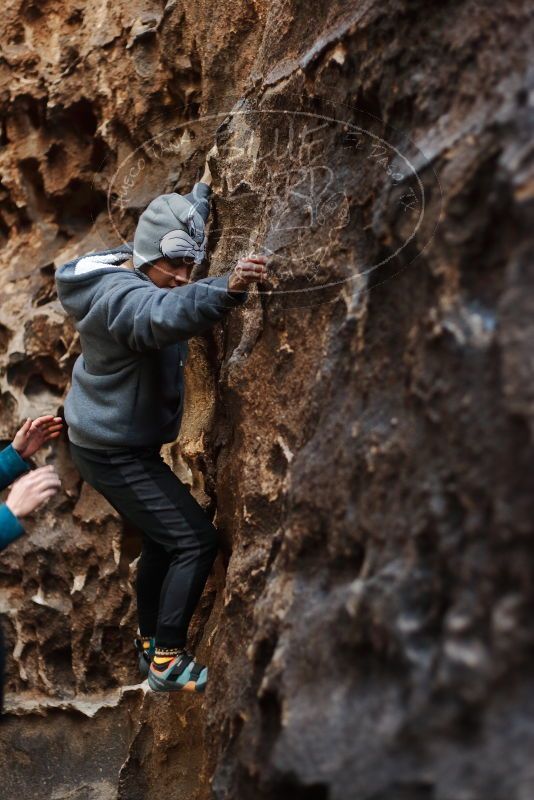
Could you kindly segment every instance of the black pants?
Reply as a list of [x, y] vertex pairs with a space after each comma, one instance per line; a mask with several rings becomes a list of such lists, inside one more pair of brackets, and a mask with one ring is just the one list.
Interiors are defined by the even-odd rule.
[[130, 448], [122, 450], [100, 450], [83, 448], [70, 443], [72, 458], [84, 480], [100, 492], [119, 513], [143, 533], [143, 543], [137, 578], [137, 601], [140, 632], [142, 636], [155, 636], [157, 647], [172, 648], [185, 646], [190, 619], [199, 600], [217, 552], [217, 534], [214, 526], [187, 488], [164, 462], [157, 448]]

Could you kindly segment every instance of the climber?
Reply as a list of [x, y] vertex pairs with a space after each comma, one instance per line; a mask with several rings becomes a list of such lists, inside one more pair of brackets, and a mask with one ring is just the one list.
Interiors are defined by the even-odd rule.
[[[62, 428], [62, 418], [46, 415], [33, 420], [28, 418], [17, 432], [12, 442], [0, 452], [0, 491], [18, 478], [9, 493], [6, 502], [0, 505], [0, 551], [24, 533], [20, 520], [30, 514], [56, 493], [60, 486], [60, 480], [53, 466], [49, 465], [33, 470], [26, 474], [32, 467], [26, 460], [47, 442], [59, 436]], [[3, 696], [4, 654], [3, 635], [0, 627], [0, 716], [3, 708]]]
[[193, 266], [203, 262], [206, 244], [205, 223], [208, 217], [212, 180], [207, 158], [203, 176], [188, 195], [173, 193], [157, 196], [140, 216], [132, 242], [76, 258], [60, 267], [55, 274], [59, 298], [67, 312], [75, 318], [82, 351], [73, 367], [72, 384], [64, 405], [72, 457], [83, 479], [101, 493], [112, 506], [142, 533], [142, 548], [137, 570], [136, 589], [139, 630], [135, 641], [140, 669], [153, 691], [204, 691], [208, 672], [186, 648], [189, 622], [199, 600], [217, 552], [217, 531], [208, 516], [160, 455], [161, 445], [175, 441], [179, 430], [184, 400], [183, 366], [187, 356], [187, 339], [202, 333], [246, 300], [248, 286], [266, 279], [265, 257], [252, 255], [240, 259], [229, 275], [190, 281]]

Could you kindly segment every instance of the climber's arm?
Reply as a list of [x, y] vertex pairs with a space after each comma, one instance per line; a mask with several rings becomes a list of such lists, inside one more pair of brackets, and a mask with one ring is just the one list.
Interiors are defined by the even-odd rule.
[[212, 177], [210, 168], [207, 159], [206, 161], [203, 174], [199, 182], [211, 188], [212, 182]]
[[217, 154], [216, 144], [210, 151], [207, 156], [202, 177], [194, 186], [191, 192], [184, 195], [185, 199], [194, 204], [205, 223], [208, 219], [209, 215], [209, 202], [212, 191], [211, 187], [212, 181], [211, 171], [209, 165], [209, 159]]
[[195, 205], [196, 209], [206, 223], [209, 216], [209, 201], [212, 191], [209, 184], [203, 180], [194, 184], [192, 191], [187, 194], [183, 195], [185, 199]]
[[161, 348], [202, 333], [225, 316], [228, 311], [245, 301], [247, 293], [235, 287], [229, 292], [229, 276], [206, 278], [185, 286], [168, 290], [138, 282], [124, 283], [109, 294], [105, 308], [106, 324], [112, 336], [131, 350], [142, 351]]

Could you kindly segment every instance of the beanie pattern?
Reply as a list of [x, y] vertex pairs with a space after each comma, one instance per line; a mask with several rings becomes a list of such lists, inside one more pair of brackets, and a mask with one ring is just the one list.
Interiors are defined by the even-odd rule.
[[133, 257], [134, 267], [138, 268], [156, 261], [163, 256], [168, 258], [189, 257], [193, 259], [195, 264], [200, 264], [205, 257], [206, 245], [205, 223], [209, 213], [209, 204], [208, 199], [212, 189], [199, 181], [195, 186], [192, 192], [185, 196], [175, 193], [160, 195], [151, 202], [140, 216], [134, 237]]
[[161, 255], [168, 258], [187, 257], [193, 258], [195, 264], [201, 264], [205, 256], [206, 238], [204, 233], [200, 244], [182, 230], [177, 229], [168, 232], [159, 240], [159, 248]]

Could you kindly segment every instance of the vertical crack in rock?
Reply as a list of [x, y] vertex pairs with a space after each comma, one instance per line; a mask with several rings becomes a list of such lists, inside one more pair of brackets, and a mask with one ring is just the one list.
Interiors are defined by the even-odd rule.
[[130, 239], [139, 213], [156, 193], [189, 190], [215, 141], [219, 150], [211, 165], [216, 184], [210, 227], [210, 274], [222, 274], [245, 252], [271, 253], [271, 282], [206, 336], [193, 342], [186, 371], [187, 405], [180, 437], [163, 455], [217, 522], [222, 550], [193, 623], [191, 644], [210, 665], [210, 688], [204, 698], [154, 696], [135, 684], [133, 583], [140, 537], [77, 475], [64, 440], [36, 457], [36, 464], [57, 463], [63, 489], [0, 559], [0, 610], [8, 644], [8, 716], [0, 731], [3, 797], [62, 800], [149, 800], [163, 795], [201, 800], [524, 800], [534, 794], [530, 755], [534, 746], [532, 493], [534, 409], [532, 224], [532, 77], [525, 62], [533, 27], [526, 0], [494, 6], [477, 2], [258, 2], [235, 4], [33, 2], [8, 0], [2, 11], [0, 57], [0, 439], [7, 444], [24, 417], [61, 413], [80, 339], [55, 297], [54, 269], [71, 257]]

